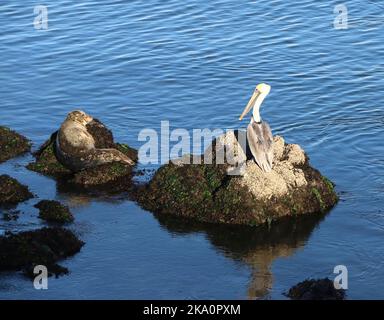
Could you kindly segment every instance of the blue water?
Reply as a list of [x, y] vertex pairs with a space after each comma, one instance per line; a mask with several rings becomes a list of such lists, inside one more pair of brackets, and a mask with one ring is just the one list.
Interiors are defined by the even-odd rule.
[[[78, 1], [48, 0], [49, 30], [35, 30], [33, 25], [35, 0], [2, 1], [0, 8], [0, 122], [28, 136], [37, 148], [58, 126], [68, 111], [80, 107], [104, 122], [114, 131], [116, 139], [139, 148], [138, 134], [142, 128], [159, 129], [161, 120], [169, 120], [172, 128], [237, 128], [240, 124], [237, 119], [257, 83], [267, 81], [273, 88], [263, 106], [262, 115], [270, 124], [274, 133], [282, 135], [288, 142], [300, 144], [307, 152], [314, 166], [336, 183], [341, 201], [326, 217], [289, 224], [279, 229], [246, 231], [210, 226], [195, 226], [181, 221], [167, 222], [144, 211], [129, 200], [94, 199], [59, 193], [53, 180], [28, 171], [23, 166], [32, 159], [28, 155], [0, 165], [0, 174], [7, 173], [27, 184], [38, 197], [61, 200], [70, 205], [77, 219], [72, 227], [86, 243], [80, 253], [62, 263], [72, 271], [69, 276], [49, 280], [49, 291], [36, 291], [29, 280], [12, 273], [0, 275], [0, 298], [47, 298], [51, 299], [68, 298], [161, 298], [261, 298], [284, 299], [283, 292], [296, 283], [310, 277], [332, 277], [335, 265], [346, 265], [349, 272], [349, 298], [384, 298], [383, 263], [384, 191], [384, 60], [384, 6], [376, 1], [348, 1], [349, 27], [346, 31], [333, 28], [335, 1], [296, 0], [250, 1], [241, 0], [189, 1]], [[17, 222], [0, 221], [0, 230], [32, 229], [44, 225], [36, 218], [35, 199], [18, 207], [23, 213]]]

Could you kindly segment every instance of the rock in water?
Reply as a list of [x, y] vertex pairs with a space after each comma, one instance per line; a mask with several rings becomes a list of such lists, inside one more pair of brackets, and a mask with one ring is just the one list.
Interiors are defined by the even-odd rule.
[[27, 271], [28, 275], [32, 275], [33, 267], [37, 265], [43, 265], [47, 267], [49, 273], [57, 274], [67, 273], [68, 269], [58, 266], [56, 263], [60, 260], [73, 255], [79, 252], [84, 243], [75, 236], [70, 230], [59, 228], [43, 228], [38, 230], [23, 232], [16, 234], [11, 233], [5, 236], [0, 236], [0, 271], [17, 271], [22, 270]]
[[[57, 132], [54, 132], [48, 142], [47, 140], [35, 154], [36, 161], [32, 163], [28, 164], [27, 168], [34, 171], [59, 179], [61, 189], [76, 187], [87, 190], [96, 189], [101, 189], [115, 192], [124, 191], [131, 186], [132, 167], [119, 162], [114, 162], [103, 164], [74, 173], [69, 170], [58, 161], [55, 143]], [[87, 131], [92, 135], [95, 142], [95, 147], [101, 149], [115, 149], [122, 153], [137, 163], [137, 151], [125, 144], [115, 143], [112, 132], [97, 119], [93, 119], [86, 127]]]
[[48, 222], [53, 222], [62, 224], [67, 223], [73, 222], [74, 218], [68, 207], [61, 204], [60, 202], [51, 200], [42, 200], [34, 206], [40, 210], [39, 214], [39, 218], [44, 220]]
[[71, 174], [71, 171], [63, 166], [57, 159], [55, 153], [55, 144], [54, 142], [56, 138], [57, 132], [52, 134], [51, 138], [44, 143], [37, 152], [34, 153], [35, 158], [35, 162], [32, 162], [27, 165], [27, 169], [52, 177], [59, 178], [67, 176]]
[[8, 128], [0, 126], [0, 163], [27, 152], [30, 150], [30, 143], [27, 138], [13, 131]]
[[23, 202], [31, 198], [33, 198], [33, 194], [29, 191], [28, 187], [21, 184], [15, 179], [7, 175], [0, 175], [0, 206], [16, 206], [18, 203]]
[[290, 298], [294, 300], [344, 300], [346, 295], [344, 289], [335, 289], [333, 281], [329, 280], [331, 279], [326, 278], [324, 279], [318, 279], [320, 280], [311, 279], [303, 281], [292, 287], [286, 295]]
[[94, 118], [93, 121], [86, 125], [87, 131], [94, 137], [95, 141], [95, 148], [116, 148], [116, 144], [114, 142], [112, 131], [107, 128], [100, 120]]
[[[196, 219], [203, 222], [250, 225], [258, 225], [275, 220], [282, 217], [324, 212], [329, 210], [337, 203], [338, 198], [334, 190], [334, 185], [317, 170], [310, 166], [308, 158], [300, 146], [292, 144], [286, 144], [281, 136], [274, 137], [274, 157], [273, 170], [268, 173], [263, 172], [249, 155], [248, 149], [244, 151], [238, 143], [235, 132], [229, 131], [226, 135], [219, 137], [200, 159], [202, 164], [184, 164], [192, 159], [196, 161], [196, 157], [185, 157], [180, 161], [167, 164], [161, 167], [150, 182], [137, 193], [138, 202], [146, 209], [161, 214], [167, 214]], [[224, 153], [230, 148], [231, 159], [243, 164], [242, 175], [228, 175], [233, 169], [226, 160], [220, 165], [218, 161], [220, 153]]]

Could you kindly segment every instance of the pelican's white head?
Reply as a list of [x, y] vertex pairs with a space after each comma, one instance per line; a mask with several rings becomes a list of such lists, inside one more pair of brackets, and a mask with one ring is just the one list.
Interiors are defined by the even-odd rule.
[[263, 83], [257, 85], [252, 96], [240, 117], [239, 120], [242, 120], [243, 118], [250, 110], [253, 106], [253, 117], [254, 121], [258, 122], [262, 121], [261, 120], [259, 112], [260, 107], [265, 98], [269, 93], [271, 89], [271, 86], [267, 84]]
[[271, 86], [265, 83], [260, 83], [262, 84], [257, 85], [255, 90], [258, 90], [261, 94], [265, 94], [266, 97], [270, 92], [271, 88]]

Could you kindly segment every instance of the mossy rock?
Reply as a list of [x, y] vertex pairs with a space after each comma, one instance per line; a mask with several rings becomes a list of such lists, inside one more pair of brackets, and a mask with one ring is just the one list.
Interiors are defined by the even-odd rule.
[[27, 169], [49, 176], [57, 178], [64, 177], [71, 174], [71, 171], [65, 168], [57, 159], [55, 153], [54, 138], [45, 142], [43, 145], [34, 155], [36, 160], [34, 162], [27, 164]]
[[[64, 189], [73, 187], [85, 190], [100, 190], [114, 192], [125, 191], [131, 187], [132, 167], [121, 163], [114, 163], [104, 164], [96, 167], [83, 170], [79, 172], [73, 173], [62, 165], [57, 159], [55, 149], [55, 145], [56, 133], [54, 133], [49, 140], [46, 141], [34, 155], [35, 161], [27, 165], [27, 169], [58, 179], [60, 186]], [[99, 148], [115, 148], [130, 157], [133, 161], [137, 162], [138, 156], [137, 150], [130, 147], [126, 144], [114, 143], [112, 134], [109, 130], [102, 126], [97, 125], [98, 121], [94, 119], [95, 123], [88, 129], [92, 133], [95, 139], [95, 145]]]
[[15, 132], [6, 127], [0, 126], [0, 163], [1, 163], [15, 157], [30, 151], [31, 145], [27, 138]]
[[39, 208], [39, 218], [44, 220], [48, 222], [53, 222], [62, 224], [67, 223], [73, 222], [74, 218], [68, 207], [61, 204], [60, 202], [51, 200], [42, 200], [33, 207]]
[[[332, 208], [338, 200], [332, 183], [321, 175], [319, 171], [309, 165], [308, 158], [303, 154], [299, 156], [298, 149], [279, 141], [284, 151], [276, 155], [275, 172], [264, 174], [251, 159], [247, 161], [244, 176], [227, 175], [229, 166], [225, 164], [179, 164], [170, 163], [163, 166], [158, 170], [151, 181], [137, 192], [137, 198], [142, 207], [157, 214], [170, 215], [195, 219], [203, 222], [245, 225], [253, 226], [271, 222], [283, 217], [325, 212]], [[280, 148], [276, 141], [276, 152]], [[204, 162], [203, 156], [200, 163]], [[291, 152], [287, 154], [284, 150]]]
[[85, 190], [104, 190], [112, 193], [122, 191], [128, 191], [132, 186], [132, 167], [119, 163], [111, 163], [98, 166], [97, 167], [81, 171], [60, 183], [68, 186]]
[[14, 206], [21, 202], [23, 202], [29, 199], [33, 198], [33, 194], [29, 190], [27, 186], [21, 184], [15, 179], [7, 175], [0, 175], [0, 206]]
[[138, 160], [138, 151], [135, 149], [126, 144], [122, 143], [116, 143], [115, 146], [115, 148], [122, 152], [136, 163]]
[[316, 279], [308, 279], [304, 281], [299, 283], [291, 288], [285, 295], [294, 300], [344, 300], [346, 295], [345, 289], [336, 289], [333, 282], [329, 278], [314, 280]]
[[11, 233], [4, 236], [0, 236], [0, 271], [13, 271], [26, 270], [27, 272], [37, 265], [45, 265], [50, 273], [65, 273], [66, 269], [58, 266], [57, 262], [62, 259], [72, 256], [80, 251], [84, 243], [76, 237], [72, 231], [61, 228], [43, 228], [38, 230], [23, 232], [16, 234]]

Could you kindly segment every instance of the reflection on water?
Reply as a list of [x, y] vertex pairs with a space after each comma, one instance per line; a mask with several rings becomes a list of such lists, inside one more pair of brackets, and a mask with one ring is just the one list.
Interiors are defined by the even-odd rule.
[[67, 205], [71, 207], [71, 208], [84, 207], [85, 207], [91, 204], [92, 198], [88, 196], [79, 194], [71, 194], [70, 196], [66, 195], [65, 198]]
[[268, 297], [270, 291], [273, 285], [273, 275], [271, 269], [272, 264], [276, 258], [287, 257], [293, 255], [296, 251], [304, 246], [312, 232], [323, 219], [325, 215], [318, 215], [298, 217], [293, 219], [287, 219], [267, 225], [254, 228], [250, 227], [236, 226], [227, 226], [212, 224], [206, 224], [188, 221], [178, 218], [156, 215], [156, 216], [162, 227], [173, 234], [181, 236], [192, 233], [204, 233], [209, 242], [220, 252], [231, 259], [237, 260], [248, 265], [251, 269], [252, 274], [247, 293], [249, 299]]

